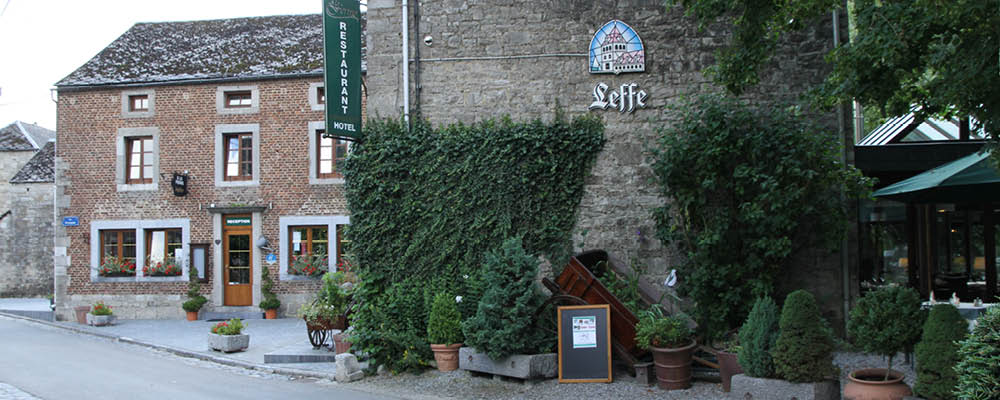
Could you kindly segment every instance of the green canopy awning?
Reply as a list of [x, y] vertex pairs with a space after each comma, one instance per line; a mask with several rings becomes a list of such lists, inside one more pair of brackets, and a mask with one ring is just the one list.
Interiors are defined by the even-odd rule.
[[873, 196], [909, 203], [983, 203], [1000, 202], [1000, 175], [990, 159], [990, 151], [984, 151], [975, 153], [919, 174], [876, 191]]

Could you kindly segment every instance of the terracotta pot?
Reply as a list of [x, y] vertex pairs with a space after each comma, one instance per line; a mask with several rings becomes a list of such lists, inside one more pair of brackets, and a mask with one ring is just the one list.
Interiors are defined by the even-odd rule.
[[265, 312], [265, 318], [268, 319], [276, 319], [277, 317], [277, 310], [275, 309], [266, 309]]
[[903, 382], [903, 374], [894, 370], [889, 371], [889, 380], [884, 380], [886, 373], [886, 368], [873, 368], [852, 371], [848, 376], [848, 381], [845, 385], [844, 390], [844, 400], [901, 400], [903, 397], [913, 395], [910, 387]]
[[446, 372], [456, 370], [459, 364], [458, 354], [459, 350], [462, 346], [462, 344], [453, 344], [449, 345], [441, 344], [430, 344], [431, 348], [434, 353], [434, 355], [438, 370]]
[[653, 355], [658, 385], [661, 389], [668, 390], [685, 389], [691, 387], [691, 368], [693, 351], [698, 344], [692, 340], [690, 344], [686, 346], [678, 348], [667, 348], [649, 347]]
[[78, 323], [86, 325], [87, 321], [86, 315], [90, 312], [90, 306], [78, 306], [74, 308], [75, 315]]
[[344, 334], [333, 334], [334, 345], [334, 349], [336, 354], [340, 354], [349, 352], [352, 344], [344, 339]]
[[737, 354], [723, 351], [716, 352], [716, 354], [720, 367], [720, 375], [722, 386], [724, 392], [730, 392], [731, 388], [731, 379], [733, 375], [744, 373], [739, 363]]
[[194, 321], [198, 320], [198, 316], [199, 312], [197, 311], [186, 311], [186, 319], [189, 321]]

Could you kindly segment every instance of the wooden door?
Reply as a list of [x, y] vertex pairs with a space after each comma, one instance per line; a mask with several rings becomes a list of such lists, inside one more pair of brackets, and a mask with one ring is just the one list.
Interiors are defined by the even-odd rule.
[[230, 225], [231, 221], [237, 221], [241, 224], [245, 221], [249, 221], [250, 216], [226, 216], [224, 220], [223, 243], [223, 262], [224, 306], [248, 306], [252, 304], [253, 249], [252, 242], [252, 230], [251, 225]]

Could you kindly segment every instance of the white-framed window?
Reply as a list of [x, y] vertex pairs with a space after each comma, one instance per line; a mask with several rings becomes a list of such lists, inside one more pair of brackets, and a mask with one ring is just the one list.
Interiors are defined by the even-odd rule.
[[315, 83], [310, 83], [308, 96], [311, 110], [316, 111], [320, 111], [325, 110], [325, 90], [323, 82], [313, 82]]
[[291, 268], [295, 258], [313, 256], [326, 260], [327, 270], [336, 270], [343, 259], [343, 227], [350, 224], [350, 216], [281, 216], [279, 220], [279, 256], [279, 279], [283, 281], [313, 280], [318, 278], [293, 273], [295, 268]]
[[221, 124], [215, 126], [215, 185], [219, 187], [242, 186], [259, 186], [260, 172], [260, 151], [259, 124]]
[[221, 86], [217, 88], [216, 97], [216, 105], [218, 114], [252, 114], [259, 113], [260, 107], [260, 94], [257, 85], [245, 85], [243, 86]]
[[[188, 280], [188, 259], [190, 227], [190, 219], [163, 219], [161, 220], [103, 220], [93, 221], [90, 225], [90, 278], [92, 282], [179, 282]], [[179, 275], [173, 272], [180, 270]]]
[[309, 180], [310, 184], [343, 184], [344, 180], [340, 167], [350, 152], [350, 144], [347, 140], [328, 138], [323, 138], [325, 123], [321, 121], [313, 121], [308, 124]]
[[117, 191], [157, 191], [159, 180], [159, 129], [155, 127], [140, 127], [138, 128], [119, 128], [116, 140], [116, 160], [115, 181]]
[[155, 90], [151, 89], [141, 89], [139, 90], [130, 90], [122, 91], [121, 96], [121, 114], [123, 118], [143, 118], [155, 116]]

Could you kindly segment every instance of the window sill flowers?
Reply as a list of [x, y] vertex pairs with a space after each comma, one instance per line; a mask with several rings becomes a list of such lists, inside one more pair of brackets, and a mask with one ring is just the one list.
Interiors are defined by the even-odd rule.
[[314, 277], [319, 277], [329, 271], [329, 260], [326, 254], [321, 253], [315, 254], [305, 254], [292, 257], [291, 264], [289, 267], [289, 274], [296, 275]]
[[146, 276], [158, 277], [169, 276], [180, 276], [182, 272], [181, 267], [177, 263], [175, 257], [169, 257], [162, 261], [158, 261], [154, 263], [148, 259], [143, 269], [143, 275]]
[[135, 276], [136, 272], [136, 266], [134, 261], [113, 256], [109, 254], [105, 256], [105, 260], [103, 264], [101, 264], [98, 274], [105, 277], [126, 277]]

